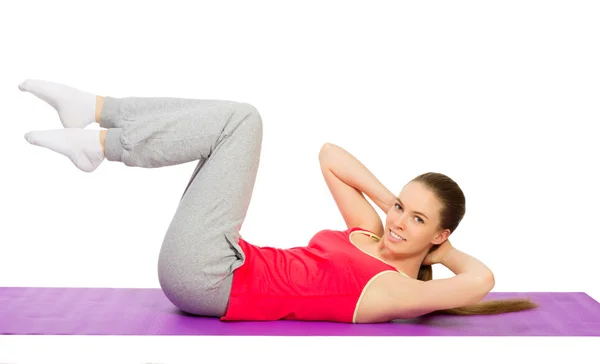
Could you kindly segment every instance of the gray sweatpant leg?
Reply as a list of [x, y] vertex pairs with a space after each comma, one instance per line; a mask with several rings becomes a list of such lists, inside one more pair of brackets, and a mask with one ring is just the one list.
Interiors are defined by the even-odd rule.
[[115, 98], [106, 96], [101, 114], [100, 126], [108, 129], [105, 142], [107, 160], [123, 162], [126, 166], [153, 168], [198, 161], [166, 233], [158, 258], [158, 276], [161, 287], [166, 296], [175, 306], [188, 313], [205, 316], [220, 316], [226, 313], [234, 270], [243, 264], [245, 257], [238, 243], [239, 233], [248, 209], [256, 179], [262, 143], [262, 121], [257, 109], [247, 103], [219, 100], [205, 100], [157, 97], [137, 97]]

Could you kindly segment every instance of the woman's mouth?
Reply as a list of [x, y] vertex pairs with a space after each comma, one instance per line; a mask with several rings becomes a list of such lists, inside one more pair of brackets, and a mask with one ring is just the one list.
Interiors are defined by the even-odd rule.
[[390, 229], [389, 230], [389, 237], [391, 241], [396, 242], [402, 242], [407, 240], [405, 239], [400, 236], [396, 234]]

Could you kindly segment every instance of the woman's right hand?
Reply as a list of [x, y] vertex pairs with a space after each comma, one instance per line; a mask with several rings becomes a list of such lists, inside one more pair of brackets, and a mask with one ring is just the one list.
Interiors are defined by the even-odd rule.
[[438, 245], [429, 253], [427, 255], [424, 259], [422, 265], [430, 265], [437, 264], [442, 262], [443, 258], [450, 250], [454, 249], [449, 240], [446, 241]]

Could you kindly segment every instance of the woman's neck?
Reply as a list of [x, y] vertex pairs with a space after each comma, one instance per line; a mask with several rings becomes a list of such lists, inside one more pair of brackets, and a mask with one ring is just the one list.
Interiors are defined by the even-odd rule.
[[413, 279], [417, 279], [420, 268], [424, 259], [427, 254], [427, 250], [416, 255], [401, 255], [391, 252], [381, 241], [377, 243], [376, 252], [378, 256], [389, 264], [393, 266], [398, 270], [404, 273]]

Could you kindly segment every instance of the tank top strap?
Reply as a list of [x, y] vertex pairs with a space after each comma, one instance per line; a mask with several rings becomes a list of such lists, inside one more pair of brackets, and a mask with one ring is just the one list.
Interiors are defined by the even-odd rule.
[[351, 237], [352, 233], [362, 233], [369, 236], [372, 240], [376, 241], [380, 241], [381, 237], [370, 231], [360, 227], [354, 227], [349, 230], [349, 237], [350, 243], [360, 250], [364, 253], [372, 257], [381, 261], [389, 266], [394, 268], [398, 273], [405, 277], [410, 278], [408, 275], [401, 271], [396, 268], [390, 264], [386, 262], [380, 258], [368, 253], [363, 251], [351, 241]]

